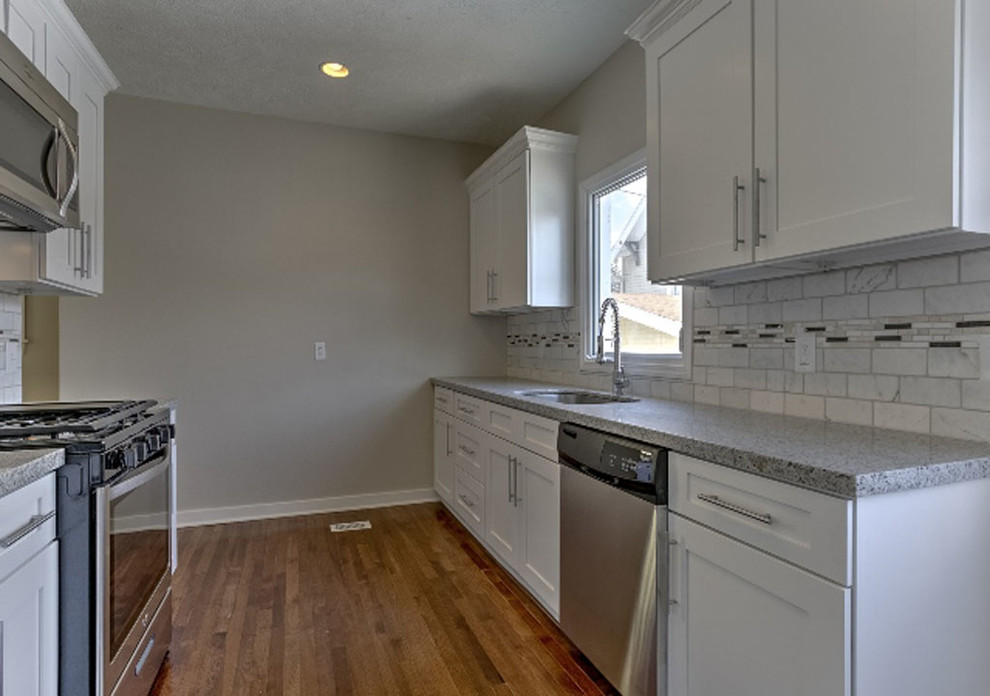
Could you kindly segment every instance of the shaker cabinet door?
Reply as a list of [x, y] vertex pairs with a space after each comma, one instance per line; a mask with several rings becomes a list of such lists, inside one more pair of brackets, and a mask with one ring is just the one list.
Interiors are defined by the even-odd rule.
[[755, 78], [755, 162], [766, 182], [761, 186], [760, 244], [756, 261], [799, 255], [954, 226], [954, 48], [956, 25], [955, 3], [920, 0], [797, 0], [786, 2], [755, 0]]
[[521, 545], [521, 531], [520, 516], [515, 494], [516, 487], [518, 448], [494, 436], [487, 436], [485, 476], [486, 515], [484, 541], [495, 554], [509, 567], [516, 567]]
[[803, 696], [849, 696], [851, 686], [851, 590], [830, 582], [672, 513], [669, 521], [671, 542], [669, 638], [669, 684], [671, 696], [766, 696], [770, 694], [791, 694]]
[[454, 482], [453, 430], [450, 417], [438, 410], [434, 410], [434, 488], [439, 497], [448, 504], [452, 503]]
[[521, 545], [518, 571], [528, 585], [555, 617], [559, 617], [560, 529], [560, 465], [541, 456], [520, 450], [517, 489], [522, 518], [523, 541]]
[[494, 286], [495, 304], [499, 310], [528, 305], [530, 250], [530, 211], [529, 206], [530, 184], [529, 166], [530, 152], [521, 153], [495, 175], [495, 186], [497, 210], [498, 242], [498, 258]]
[[0, 584], [0, 693], [21, 696], [56, 696], [58, 683], [58, 543], [54, 541]]
[[492, 284], [497, 251], [495, 193], [493, 184], [490, 179], [470, 196], [470, 312], [475, 313], [484, 313], [492, 310], [494, 302]]
[[747, 211], [752, 157], [752, 27], [751, 0], [704, 0], [691, 14], [647, 49], [647, 92], [659, 96], [648, 101], [648, 186], [649, 274], [652, 279], [667, 279], [706, 270], [750, 263], [752, 252]]

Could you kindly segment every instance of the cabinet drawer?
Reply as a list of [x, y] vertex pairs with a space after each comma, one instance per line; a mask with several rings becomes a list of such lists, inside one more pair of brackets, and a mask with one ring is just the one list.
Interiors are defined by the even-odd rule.
[[753, 546], [846, 586], [851, 586], [851, 501], [825, 495], [675, 453], [670, 454], [670, 510]]
[[488, 403], [484, 413], [485, 422], [482, 427], [486, 430], [526, 449], [557, 462], [557, 445], [558, 423], [553, 420], [501, 405]]
[[0, 498], [0, 579], [4, 578], [30, 558], [39, 552], [55, 538], [55, 473], [50, 473], [44, 477]]
[[484, 423], [484, 411], [486, 404], [482, 400], [454, 392], [454, 414], [460, 418], [479, 424]]
[[484, 490], [481, 484], [461, 469], [455, 469], [454, 498], [453, 504], [455, 513], [459, 518], [479, 540], [483, 539], [484, 533]]
[[457, 467], [470, 475], [480, 482], [484, 480], [484, 461], [485, 435], [480, 429], [469, 424], [455, 421], [454, 428], [454, 454]]
[[449, 414], [454, 414], [454, 394], [452, 390], [441, 387], [434, 387], [434, 404], [435, 408]]

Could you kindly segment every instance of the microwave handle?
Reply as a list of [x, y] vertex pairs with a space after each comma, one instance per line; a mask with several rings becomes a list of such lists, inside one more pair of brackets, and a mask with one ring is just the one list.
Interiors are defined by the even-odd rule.
[[[55, 147], [59, 136], [59, 131], [57, 127], [52, 129], [52, 132], [47, 140], [42, 155], [41, 166], [41, 170], [43, 182], [50, 196], [57, 199], [58, 196], [55, 185], [52, 184], [49, 168], [49, 163], [52, 151]], [[56, 167], [57, 165], [57, 156], [56, 158]]]
[[65, 217], [67, 213], [69, 205], [77, 190], [79, 185], [78, 149], [66, 132], [64, 122], [60, 119], [58, 121], [58, 129], [65, 143], [73, 162], [73, 173], [70, 185], [63, 200], [59, 201], [60, 207], [59, 213], [61, 217]]

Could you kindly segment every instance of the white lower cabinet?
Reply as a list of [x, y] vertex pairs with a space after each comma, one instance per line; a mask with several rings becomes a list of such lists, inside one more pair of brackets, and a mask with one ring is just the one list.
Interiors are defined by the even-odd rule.
[[52, 542], [42, 551], [0, 584], [0, 662], [2, 685], [0, 693], [21, 696], [54, 696], [57, 692], [58, 620], [58, 595], [57, 591], [58, 551], [57, 542]]
[[54, 473], [0, 498], [0, 694], [15, 696], [56, 696], [58, 689], [58, 543], [55, 539], [54, 501], [55, 497]]
[[[517, 578], [555, 618], [559, 616], [559, 529], [560, 525], [559, 464], [543, 455], [548, 453], [550, 431], [556, 432], [556, 422], [471, 397], [454, 394], [453, 415], [435, 409], [434, 428], [434, 486], [443, 501], [503, 566]], [[441, 482], [449, 469], [453, 471], [454, 487], [452, 501], [444, 497]], [[470, 412], [460, 410], [457, 405], [468, 405]], [[444, 417], [448, 419], [447, 429], [443, 424]]]
[[447, 414], [435, 408], [434, 415], [434, 489], [442, 500], [449, 504], [453, 499], [454, 478], [453, 433], [452, 418]]
[[671, 604], [668, 624], [670, 653], [668, 667], [670, 696], [766, 696], [770, 695], [837, 696], [850, 694], [851, 631], [851, 591], [677, 515], [670, 515], [671, 564]]

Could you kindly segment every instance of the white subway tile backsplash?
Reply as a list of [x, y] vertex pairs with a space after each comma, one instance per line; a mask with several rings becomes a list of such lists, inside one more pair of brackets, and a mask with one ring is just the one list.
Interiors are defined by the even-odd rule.
[[931, 288], [925, 289], [925, 313], [930, 315], [935, 314], [955, 314], [978, 313], [986, 312], [990, 306], [990, 283], [983, 282]]
[[923, 287], [956, 284], [959, 280], [959, 257], [954, 255], [940, 257], [921, 259], [902, 262], [897, 267], [898, 287], [905, 288]]
[[749, 306], [748, 311], [748, 319], [751, 324], [782, 323], [782, 302], [767, 302], [769, 303], [754, 304]]
[[[712, 367], [707, 369], [707, 375], [705, 381], [706, 385], [721, 386], [731, 387], [734, 383], [734, 376], [735, 370], [731, 368]], [[697, 378], [694, 379], [697, 383]]]
[[863, 348], [829, 348], [824, 351], [824, 372], [833, 372], [867, 374], [871, 372], [871, 350]]
[[804, 297], [815, 297], [845, 295], [846, 289], [846, 275], [844, 271], [835, 271], [811, 275], [803, 277], [803, 291]]
[[756, 347], [750, 349], [750, 366], [754, 368], [769, 369], [781, 369], [783, 366], [783, 348], [762, 348]]
[[927, 374], [928, 362], [928, 348], [885, 348], [873, 350], [872, 372], [880, 374], [923, 376]]
[[823, 320], [834, 320], [864, 318], [869, 316], [869, 295], [863, 294], [847, 295], [833, 297], [826, 297], [823, 301]]
[[734, 386], [740, 388], [760, 390], [765, 390], [767, 387], [767, 373], [765, 370], [753, 369], [738, 369], [734, 371], [735, 377]]
[[932, 434], [949, 437], [986, 441], [990, 432], [990, 413], [958, 409], [934, 408], [932, 412], [932, 422], [931, 426]]
[[892, 264], [881, 264], [847, 271], [847, 293], [860, 293], [896, 289], [896, 266]]
[[689, 382], [675, 382], [671, 384], [670, 397], [673, 400], [690, 402], [694, 400], [694, 385]]
[[962, 255], [960, 259], [960, 282], [965, 283], [983, 281], [990, 281], [990, 250], [985, 250]]
[[933, 377], [939, 377], [969, 379], [975, 379], [980, 377], [980, 361], [979, 350], [972, 348], [935, 347], [928, 350], [928, 374]]
[[873, 404], [868, 401], [840, 398], [826, 398], [825, 411], [825, 420], [848, 424], [869, 426], [873, 424]]
[[694, 399], [695, 403], [704, 404], [709, 404], [713, 406], [718, 406], [719, 402], [719, 387], [712, 387], [702, 384], [696, 384], [694, 388]]
[[694, 311], [694, 323], [696, 327], [702, 327], [717, 326], [719, 323], [719, 312], [718, 308], [712, 307], [697, 307]]
[[803, 298], [803, 282], [801, 277], [792, 277], [772, 280], [767, 282], [767, 301], [782, 301]]
[[878, 375], [849, 375], [848, 380], [848, 397], [873, 401], [893, 401], [899, 398], [900, 382], [898, 377]]
[[789, 394], [785, 394], [784, 405], [784, 414], [789, 415], [822, 420], [825, 416], [825, 402], [823, 397], [800, 394]]
[[755, 391], [750, 393], [750, 409], [768, 413], [782, 414], [784, 410], [784, 400], [785, 396], [783, 393], [766, 391], [765, 392]]
[[804, 393], [813, 395], [832, 396], [845, 396], [847, 392], [847, 376], [843, 374], [814, 373], [804, 375]]
[[961, 381], [953, 379], [940, 379], [928, 377], [907, 377], [900, 378], [900, 398], [901, 402], [934, 406], [957, 407], [961, 406]]
[[[850, 423], [990, 440], [990, 250], [716, 288], [698, 288], [694, 290], [693, 330], [686, 338], [693, 349], [692, 375], [689, 381], [631, 375], [633, 394]], [[580, 373], [581, 309], [569, 309], [508, 318], [507, 360], [509, 374], [599, 389], [610, 389], [609, 375]], [[807, 330], [815, 333], [818, 372], [794, 372], [794, 338]], [[0, 389], [12, 381], [9, 376], [0, 381]]]
[[990, 381], [977, 381], [967, 380], [962, 383], [962, 407], [966, 409], [985, 411], [990, 411]]
[[895, 403], [875, 402], [873, 423], [877, 427], [923, 433], [929, 433], [931, 429], [931, 411], [930, 407]]
[[749, 304], [766, 302], [767, 298], [767, 285], [764, 281], [763, 282], [750, 283], [734, 286], [734, 304]]
[[898, 290], [869, 293], [869, 313], [871, 317], [895, 317], [919, 315], [924, 314], [924, 291], [920, 289], [913, 289], [909, 290]]
[[737, 388], [722, 388], [720, 392], [720, 405], [732, 408], [749, 409], [750, 405], [750, 390]]
[[812, 299], [792, 300], [783, 302], [783, 309], [782, 313], [784, 322], [793, 322], [818, 321], [822, 319], [822, 300], [819, 298], [810, 298]]
[[719, 322], [722, 326], [741, 325], [748, 323], [747, 305], [732, 305], [728, 306], [720, 307], [718, 311], [719, 317]]

